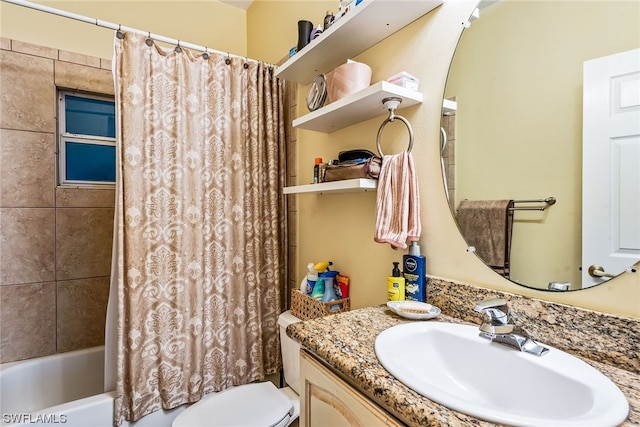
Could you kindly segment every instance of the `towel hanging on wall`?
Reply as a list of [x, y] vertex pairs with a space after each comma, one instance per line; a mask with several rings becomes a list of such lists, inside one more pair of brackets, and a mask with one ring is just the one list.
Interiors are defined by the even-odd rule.
[[510, 272], [510, 254], [513, 223], [513, 200], [462, 200], [457, 210], [457, 222], [463, 236], [469, 245], [476, 247], [476, 253], [488, 265], [504, 277], [509, 278]]
[[405, 249], [408, 241], [418, 241], [421, 233], [420, 208], [420, 200], [414, 160], [410, 152], [404, 151], [398, 154], [383, 156], [378, 185], [376, 204], [376, 224], [374, 240], [380, 243], [389, 243], [392, 247]]

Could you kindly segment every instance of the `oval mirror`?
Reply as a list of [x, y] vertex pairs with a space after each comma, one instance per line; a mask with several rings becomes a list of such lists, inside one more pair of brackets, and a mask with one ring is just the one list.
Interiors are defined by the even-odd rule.
[[[612, 166], [623, 184], [624, 198], [628, 205], [619, 216], [624, 217], [621, 231], [612, 238], [622, 246], [616, 253], [624, 252], [623, 267], [610, 268], [606, 260], [582, 265], [583, 189], [583, 87], [583, 67], [586, 61], [640, 48], [640, 2], [618, 1], [535, 1], [503, 0], [480, 2], [479, 15], [463, 33], [452, 62], [445, 93], [442, 152], [443, 172], [451, 209], [466, 240], [477, 255], [498, 272], [516, 283], [539, 289], [573, 290], [591, 286], [639, 265], [640, 251], [640, 143], [639, 135], [625, 139], [617, 155], [627, 163]], [[640, 115], [640, 94], [632, 92], [640, 87], [639, 70], [622, 85], [632, 89], [625, 102]], [[492, 227], [505, 230], [503, 243], [487, 240], [483, 232]], [[486, 216], [478, 227], [474, 209], [498, 211], [498, 216], [487, 223]], [[585, 273], [589, 266], [598, 264], [607, 267], [593, 279]], [[585, 227], [590, 230], [594, 220], [589, 219]], [[595, 169], [588, 165], [586, 174]], [[495, 252], [486, 254], [491, 246]]]

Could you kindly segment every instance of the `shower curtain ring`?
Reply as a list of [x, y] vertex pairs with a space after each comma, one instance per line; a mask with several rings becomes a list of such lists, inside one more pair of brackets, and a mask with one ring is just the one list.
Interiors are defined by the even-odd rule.
[[228, 51], [227, 55], [227, 59], [226, 57], [225, 62], [226, 65], [230, 65], [231, 64], [230, 55]]
[[181, 53], [182, 51], [182, 49], [180, 45], [180, 40], [177, 41], [177, 45], [175, 49], [175, 50], [177, 53]]
[[205, 50], [202, 56], [204, 60], [208, 60], [209, 58], [208, 49], [209, 48], [205, 46]]
[[124, 34], [121, 30], [121, 24], [118, 24], [118, 29], [116, 33], [116, 37], [119, 39], [124, 39]]

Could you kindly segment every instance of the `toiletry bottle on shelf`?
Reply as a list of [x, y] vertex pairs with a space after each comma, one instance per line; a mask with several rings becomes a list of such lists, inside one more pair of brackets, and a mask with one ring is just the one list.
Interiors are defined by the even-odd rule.
[[334, 20], [334, 15], [332, 11], [327, 11], [323, 22], [324, 23], [323, 28], [324, 31], [327, 31], [329, 27], [330, 27]]
[[400, 273], [398, 266], [400, 262], [393, 262], [394, 268], [393, 266], [392, 275], [387, 278], [388, 296], [389, 301], [405, 301], [405, 279]]
[[320, 182], [320, 166], [322, 163], [322, 158], [315, 158], [314, 163], [314, 168], [313, 183], [315, 184]]
[[313, 30], [312, 31], [310, 37], [310, 41], [316, 38], [322, 34], [323, 32], [322, 24], [320, 24]]
[[420, 247], [416, 241], [410, 243], [409, 253], [403, 256], [403, 270], [405, 281], [405, 294], [406, 300], [410, 300], [422, 302], [426, 302], [426, 257], [420, 254]]

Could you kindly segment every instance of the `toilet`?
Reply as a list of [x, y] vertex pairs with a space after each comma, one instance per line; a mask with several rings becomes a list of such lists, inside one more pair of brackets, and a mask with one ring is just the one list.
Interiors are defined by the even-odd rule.
[[187, 408], [174, 419], [171, 427], [286, 427], [298, 418], [300, 413], [299, 394], [299, 355], [300, 345], [287, 336], [285, 327], [302, 320], [292, 315], [289, 310], [280, 315], [278, 320], [285, 382], [289, 386], [279, 390], [271, 381], [255, 383], [233, 387], [218, 393], [213, 393]]

